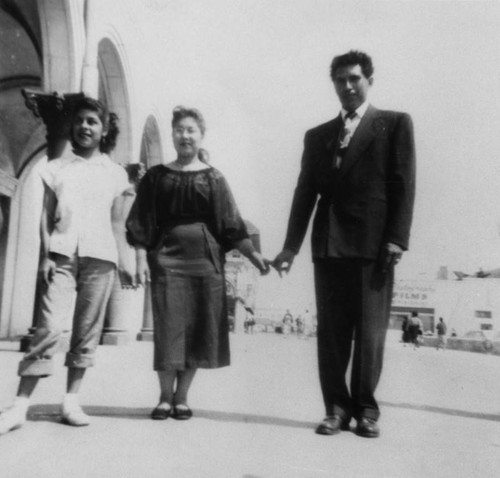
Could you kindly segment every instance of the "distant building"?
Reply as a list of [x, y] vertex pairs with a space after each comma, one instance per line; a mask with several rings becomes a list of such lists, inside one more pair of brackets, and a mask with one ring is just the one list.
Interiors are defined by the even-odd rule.
[[[233, 250], [226, 254], [226, 263], [225, 268], [228, 303], [228, 309], [232, 327], [234, 331], [242, 331], [244, 322], [245, 316], [250, 315], [255, 315], [257, 287], [259, 272], [238, 250]], [[257, 249], [260, 250], [260, 241], [258, 229], [249, 221], [245, 221], [248, 232]]]
[[403, 318], [411, 315], [412, 311], [417, 311], [424, 325], [424, 330], [434, 331], [437, 322], [441, 316], [448, 326], [448, 330], [455, 329], [459, 336], [473, 330], [481, 330], [488, 336], [492, 336], [500, 332], [500, 280], [496, 279], [469, 277], [458, 280], [400, 280], [395, 282], [391, 315], [390, 327], [400, 329]]

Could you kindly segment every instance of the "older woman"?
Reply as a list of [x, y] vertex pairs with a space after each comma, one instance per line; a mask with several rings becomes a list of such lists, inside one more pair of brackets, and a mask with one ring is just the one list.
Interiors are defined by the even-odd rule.
[[229, 365], [229, 333], [224, 272], [224, 253], [236, 247], [265, 275], [269, 270], [269, 264], [253, 246], [224, 176], [216, 169], [207, 164], [206, 153], [201, 147], [205, 132], [205, 122], [199, 110], [178, 107], [173, 110], [172, 135], [178, 158], [169, 164], [152, 167], [142, 179], [127, 224], [129, 242], [137, 248], [138, 277], [140, 282], [151, 279], [154, 326], [154, 368], [158, 374], [161, 391], [159, 403], [150, 416], [154, 419], [165, 419], [171, 416], [178, 419], [189, 419], [193, 414], [187, 403], [188, 391], [198, 368], [216, 368]]

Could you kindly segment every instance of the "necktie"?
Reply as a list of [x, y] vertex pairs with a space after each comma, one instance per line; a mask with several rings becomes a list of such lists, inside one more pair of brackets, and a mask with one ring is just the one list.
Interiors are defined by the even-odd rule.
[[335, 168], [339, 169], [348, 146], [352, 136], [354, 132], [354, 124], [352, 121], [357, 115], [356, 111], [350, 112], [345, 116], [343, 127], [339, 135], [338, 142], [338, 146], [336, 151], [335, 164]]

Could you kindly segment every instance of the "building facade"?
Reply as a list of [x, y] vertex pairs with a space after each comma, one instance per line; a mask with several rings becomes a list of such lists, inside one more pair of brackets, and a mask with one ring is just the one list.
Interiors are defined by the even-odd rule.
[[[142, 0], [0, 0], [0, 339], [13, 340], [24, 336], [32, 325], [35, 309], [40, 242], [39, 229], [43, 190], [38, 171], [46, 162], [63, 154], [69, 147], [67, 135], [58, 120], [73, 96], [82, 92], [103, 101], [119, 118], [120, 134], [116, 148], [111, 155], [112, 160], [120, 164], [142, 163], [146, 168], [172, 160], [173, 151], [166, 146], [171, 129], [161, 113], [165, 106], [168, 112], [184, 98], [197, 102], [204, 91], [186, 87], [186, 72], [180, 67], [173, 69], [181, 55], [179, 37], [173, 34], [169, 43], [159, 39], [140, 19], [152, 17], [157, 11], [163, 13], [165, 19], [164, 31], [174, 30], [187, 21], [175, 2]], [[122, 290], [117, 283], [109, 303], [102, 343], [119, 344], [137, 335], [139, 339], [150, 340], [152, 335], [151, 306], [147, 290]], [[228, 256], [228, 273], [229, 295], [240, 299], [232, 302], [237, 315], [254, 301], [256, 276], [242, 258]], [[169, 65], [159, 62], [156, 55], [158, 49], [170, 51]]]
[[[119, 29], [102, 9], [102, 3], [92, 0], [0, 0], [0, 160], [0, 339], [14, 339], [25, 334], [32, 325], [36, 291], [40, 241], [38, 232], [43, 190], [37, 170], [48, 160], [61, 155], [68, 146], [67, 137], [59, 131], [49, 131], [44, 113], [36, 110], [33, 102], [42, 93], [47, 102], [64, 100], [64, 96], [82, 92], [102, 100], [120, 118], [120, 138], [112, 157], [114, 161], [124, 164], [140, 161], [148, 167], [164, 161], [161, 134], [161, 117], [152, 98], [150, 103], [138, 102], [134, 90], [134, 83], [129, 64], [129, 56], [122, 39], [123, 25]], [[144, 302], [144, 293], [136, 295], [134, 302]], [[122, 328], [109, 325], [115, 333]]]
[[500, 331], [500, 278], [481, 278], [469, 277], [461, 280], [400, 280], [395, 283], [391, 314], [391, 328], [400, 328], [404, 317], [409, 317], [413, 311], [417, 311], [423, 323], [424, 331], [435, 332], [435, 326], [441, 316], [447, 325], [448, 333], [455, 332], [459, 337], [469, 333], [481, 331], [487, 338], [494, 338]]

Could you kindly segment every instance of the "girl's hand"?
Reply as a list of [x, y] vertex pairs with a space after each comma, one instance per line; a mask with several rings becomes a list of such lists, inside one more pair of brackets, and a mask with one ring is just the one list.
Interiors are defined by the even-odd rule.
[[53, 280], [55, 273], [56, 269], [56, 265], [54, 260], [48, 257], [47, 257], [43, 259], [40, 267], [42, 275], [43, 282], [45, 285], [49, 285], [49, 283]]
[[135, 270], [128, 265], [123, 263], [124, 262], [119, 262], [118, 267], [118, 273], [121, 285], [123, 289], [131, 289], [129, 288], [135, 289], [137, 288]]

